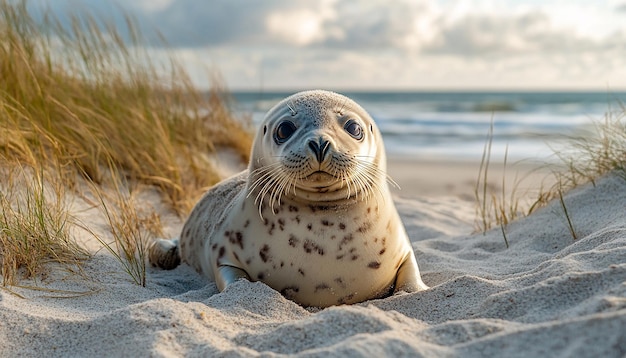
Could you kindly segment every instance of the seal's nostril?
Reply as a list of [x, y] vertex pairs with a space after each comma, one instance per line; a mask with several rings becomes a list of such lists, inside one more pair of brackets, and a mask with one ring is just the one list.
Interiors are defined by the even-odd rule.
[[329, 141], [324, 140], [320, 137], [317, 142], [313, 140], [309, 141], [308, 145], [315, 155], [319, 163], [323, 162], [323, 161], [327, 154], [330, 147], [330, 145]]
[[319, 140], [320, 156], [319, 154], [320, 159], [320, 163], [326, 156], [326, 154], [327, 154], [330, 147], [330, 142], [328, 141], [326, 141], [321, 138]]
[[318, 161], [319, 162], [323, 161], [321, 160], [322, 152], [317, 142], [312, 140], [308, 143], [309, 148], [311, 148], [311, 149], [315, 155]]
[[316, 156], [319, 155], [320, 149], [317, 142], [313, 141], [310, 141], [308, 144], [311, 149], [316, 155]]

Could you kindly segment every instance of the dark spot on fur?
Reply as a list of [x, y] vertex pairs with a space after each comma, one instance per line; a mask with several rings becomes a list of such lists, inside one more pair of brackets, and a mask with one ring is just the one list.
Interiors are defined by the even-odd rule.
[[227, 232], [229, 231], [225, 232], [229, 234], [229, 242], [234, 245], [238, 245], [242, 250], [244, 248], [243, 243], [243, 234], [240, 232], [239, 231], [235, 232]]
[[308, 206], [311, 211], [311, 212], [315, 213], [317, 211], [326, 211], [330, 209], [329, 206], [325, 205], [310, 205]]
[[240, 261], [239, 258], [238, 254], [235, 252], [233, 252], [233, 255], [237, 261]]
[[293, 219], [299, 224], [301, 221], [301, 220], [299, 216], [300, 215], [295, 215], [297, 216]]
[[290, 213], [291, 212], [298, 212], [298, 208], [295, 206], [290, 205], [288, 209]]
[[257, 275], [257, 279], [259, 280], [263, 280], [265, 276], [264, 273], [260, 272], [262, 273], [258, 273]]
[[250, 220], [246, 220], [246, 221], [243, 226], [245, 228], [247, 228], [249, 226], [250, 222]]
[[284, 261], [282, 261], [281, 260], [280, 265], [281, 268], [284, 267]]
[[353, 297], [354, 299], [355, 294], [353, 293], [350, 294], [339, 298], [337, 302], [340, 304], [345, 304], [349, 302]]
[[320, 284], [319, 284], [315, 287], [315, 291], [313, 292], [319, 292], [317, 291], [323, 290], [330, 289], [330, 288], [327, 284], [323, 283]]
[[380, 267], [381, 263], [376, 261], [373, 261], [368, 264], [368, 267], [374, 269], [378, 269]]
[[355, 254], [351, 256], [351, 260], [354, 261], [358, 259], [359, 257], [360, 256]]
[[339, 226], [339, 227], [341, 230], [345, 230], [346, 226], [344, 223], [340, 223]]
[[249, 258], [244, 262], [248, 265], [250, 265], [252, 261], [252, 258]]
[[276, 226], [274, 222], [272, 222], [269, 231], [268, 229], [268, 233], [271, 237], [273, 234], [274, 230]]
[[225, 248], [226, 247], [222, 246], [219, 248], [218, 257], [218, 258], [222, 258], [225, 254]]
[[264, 226], [268, 226], [269, 222], [270, 221], [266, 218], [264, 218], [264, 222], [263, 220]]
[[299, 292], [299, 287], [297, 286], [289, 286], [284, 288], [280, 291], [281, 293], [285, 298], [293, 300], [298, 292]]
[[338, 277], [334, 279], [334, 283], [335, 281], [341, 288], [345, 288], [347, 287], [342, 278], [340, 277]]
[[371, 211], [371, 209], [369, 206], [367, 209], [367, 210], [368, 215]]
[[192, 228], [189, 227], [185, 228], [183, 235], [186, 237], [188, 237], [190, 234], [191, 229]]
[[300, 268], [298, 269], [298, 273], [302, 275], [303, 276], [305, 276], [305, 272]]
[[304, 247], [305, 252], [310, 253], [311, 253], [313, 249], [311, 241], [307, 239], [307, 241], [306, 239], [303, 245], [303, 249]]
[[336, 260], [340, 260], [344, 258], [345, 254], [341, 254], [336, 256]]
[[342, 240], [339, 244], [339, 250], [342, 250], [344, 245], [345, 245], [353, 240], [353, 238], [352, 234], [347, 234], [349, 235], [344, 236]]
[[386, 248], [383, 247], [379, 252], [379, 255], [383, 255], [385, 253], [386, 249]]
[[290, 234], [289, 240], [288, 242], [290, 246], [295, 247], [299, 244], [300, 240], [297, 238], [292, 234], [291, 236]]
[[308, 239], [307, 238], [304, 242], [303, 247], [305, 251], [305, 252], [310, 253], [314, 252], [314, 251], [323, 256], [325, 253], [324, 248], [320, 246], [314, 242]]
[[366, 221], [356, 230], [361, 233], [365, 233], [365, 232], [369, 231], [372, 226], [372, 222]]
[[269, 251], [270, 249], [268, 245], [266, 243], [261, 249], [259, 252], [259, 255], [261, 259], [263, 262], [268, 262], [270, 259], [271, 261], [271, 256], [269, 255]]
[[322, 225], [325, 226], [334, 226], [334, 223], [332, 222], [327, 221], [329, 220], [321, 220]]
[[280, 218], [282, 219], [278, 219], [279, 229], [282, 231], [284, 231], [285, 222], [284, 219]]

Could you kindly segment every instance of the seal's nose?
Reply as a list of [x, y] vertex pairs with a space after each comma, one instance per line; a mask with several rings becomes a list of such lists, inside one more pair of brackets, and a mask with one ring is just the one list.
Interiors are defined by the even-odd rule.
[[330, 145], [329, 141], [324, 140], [321, 136], [317, 142], [313, 140], [310, 140], [308, 144], [311, 149], [315, 155], [319, 163], [322, 163], [330, 147]]

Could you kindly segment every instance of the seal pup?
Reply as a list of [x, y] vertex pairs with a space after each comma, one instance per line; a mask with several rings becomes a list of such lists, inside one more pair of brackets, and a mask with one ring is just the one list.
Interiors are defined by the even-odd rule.
[[248, 169], [213, 186], [195, 206], [183, 227], [180, 240], [157, 240], [150, 247], [149, 260], [154, 265], [168, 270], [176, 267], [181, 260], [216, 282], [219, 291], [239, 279], [263, 282], [292, 300], [304, 306], [325, 307], [340, 304], [349, 304], [387, 296], [398, 291], [413, 292], [429, 288], [422, 282], [412, 247], [389, 192], [385, 153], [381, 135], [373, 120], [363, 108], [349, 98], [333, 92], [317, 90], [297, 93], [281, 101], [267, 113], [255, 137]]

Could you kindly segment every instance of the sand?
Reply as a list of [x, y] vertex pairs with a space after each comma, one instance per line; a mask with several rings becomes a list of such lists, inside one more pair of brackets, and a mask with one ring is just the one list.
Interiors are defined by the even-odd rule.
[[[208, 356], [235, 357], [291, 355], [317, 357], [394, 356], [461, 357], [624, 357], [626, 353], [626, 180], [612, 175], [567, 193], [564, 200], [579, 239], [572, 239], [560, 202], [553, 202], [529, 216], [512, 223], [505, 229], [510, 247], [506, 247], [500, 228], [473, 235], [474, 210], [473, 185], [478, 169], [476, 163], [392, 161], [389, 170], [403, 188], [394, 192], [396, 203], [412, 242], [424, 280], [432, 289], [354, 305], [317, 309], [304, 309], [263, 284], [240, 281], [219, 294], [215, 286], [184, 265], [172, 271], [149, 270], [147, 287], [136, 286], [107, 251], [101, 250], [84, 266], [84, 278], [51, 268], [43, 280], [21, 282], [22, 286], [41, 286], [45, 291], [16, 287], [0, 290], [0, 356], [94, 357], [99, 356]], [[75, 197], [77, 212], [83, 222], [105, 233], [101, 214]], [[170, 214], [164, 216], [169, 235], [175, 235], [182, 223]], [[154, 202], [155, 195], [145, 195], [146, 203], [165, 213], [165, 209]], [[85, 234], [76, 230], [75, 234], [98, 250]], [[83, 296], [67, 292], [91, 292]], [[539, 185], [539, 177], [528, 186]]]

